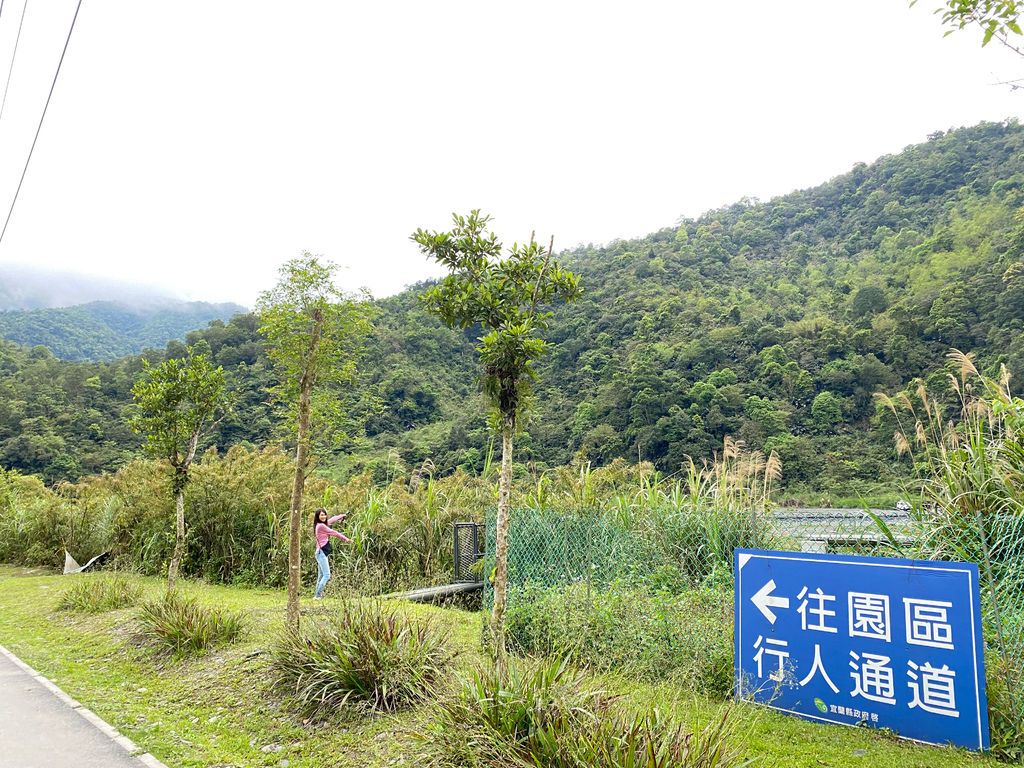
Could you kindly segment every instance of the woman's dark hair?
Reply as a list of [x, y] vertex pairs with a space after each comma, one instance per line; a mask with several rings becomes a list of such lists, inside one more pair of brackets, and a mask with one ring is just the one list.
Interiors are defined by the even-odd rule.
[[320, 513], [327, 513], [327, 510], [324, 508], [319, 508], [314, 512], [313, 523], [313, 527], [314, 539], [316, 535], [316, 526], [320, 521], [319, 519]]

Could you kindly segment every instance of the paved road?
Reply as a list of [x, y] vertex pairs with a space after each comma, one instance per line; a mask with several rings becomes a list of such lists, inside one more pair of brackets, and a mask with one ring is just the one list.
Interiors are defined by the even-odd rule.
[[119, 736], [95, 715], [69, 699], [56, 693], [38, 678], [12, 661], [5, 653], [0, 652], [0, 768], [155, 768], [161, 764], [149, 755], [134, 757], [128, 750], [139, 751], [129, 740]]

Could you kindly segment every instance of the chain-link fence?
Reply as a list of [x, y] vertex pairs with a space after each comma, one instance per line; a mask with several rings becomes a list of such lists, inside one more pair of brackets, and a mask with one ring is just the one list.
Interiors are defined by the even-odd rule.
[[[585, 663], [631, 669], [652, 677], [676, 674], [711, 692], [729, 692], [731, 675], [732, 553], [738, 547], [776, 550], [974, 562], [979, 565], [991, 719], [1003, 718], [1003, 730], [1024, 731], [1024, 515], [1010, 513], [985, 515], [967, 508], [902, 510], [813, 509], [739, 510], [734, 507], [701, 509], [651, 506], [628, 508], [609, 509], [513, 509], [509, 524], [507, 633], [511, 650], [527, 653], [572, 653]], [[483, 573], [493, 572], [495, 521], [493, 512], [487, 519]], [[494, 597], [488, 584], [484, 600], [489, 607]]]
[[[508, 563], [510, 591], [524, 584], [548, 587], [579, 583], [599, 590], [617, 582], [680, 589], [697, 586], [715, 570], [728, 566], [734, 547], [765, 547], [771, 542], [763, 516], [756, 512], [714, 520], [678, 514], [616, 515], [593, 510], [518, 509], [510, 514]], [[487, 518], [487, 555], [492, 562], [494, 549], [494, 515]]]
[[475, 583], [483, 580], [479, 570], [478, 564], [483, 556], [483, 531], [481, 526], [476, 523], [459, 522], [453, 525], [453, 583]]

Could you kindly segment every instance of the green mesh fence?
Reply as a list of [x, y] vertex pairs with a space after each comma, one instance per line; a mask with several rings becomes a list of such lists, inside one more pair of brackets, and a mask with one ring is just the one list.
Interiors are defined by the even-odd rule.
[[[544, 619], [555, 624], [547, 632], [586, 632], [595, 623], [601, 595], [615, 594], [614, 611], [629, 612], [639, 600], [660, 616], [669, 599], [713, 588], [727, 617], [731, 615], [732, 553], [736, 547], [967, 562], [979, 564], [991, 717], [1001, 717], [1017, 732], [1024, 730], [1024, 514], [1010, 512], [986, 515], [967, 506], [950, 510], [777, 509], [767, 512], [726, 509], [691, 510], [674, 508], [611, 509], [514, 509], [510, 516], [508, 560], [508, 621], [541, 604], [567, 614]], [[636, 637], [629, 642], [668, 644], [675, 641], [668, 630], [646, 634], [653, 619], [642, 617], [648, 629], [628, 628]], [[483, 574], [492, 574], [495, 544], [495, 514], [487, 515]], [[523, 633], [511, 632], [510, 649], [534, 653], [544, 647], [515, 648]], [[493, 591], [485, 578], [485, 607], [493, 605]]]
[[[526, 509], [514, 510], [510, 515], [508, 564], [509, 604], [514, 600], [513, 593], [524, 587], [555, 587], [579, 583], [591, 589], [603, 589], [614, 583], [642, 585], [656, 589], [679, 590], [696, 587], [710, 575], [726, 572], [731, 568], [732, 550], [737, 547], [769, 547], [774, 540], [772, 530], [760, 512], [731, 515], [694, 515], [657, 511], [641, 516], [607, 513], [597, 510]], [[493, 568], [495, 525], [494, 512], [487, 516], [485, 570], [489, 574]], [[487, 606], [494, 599], [487, 589]]]

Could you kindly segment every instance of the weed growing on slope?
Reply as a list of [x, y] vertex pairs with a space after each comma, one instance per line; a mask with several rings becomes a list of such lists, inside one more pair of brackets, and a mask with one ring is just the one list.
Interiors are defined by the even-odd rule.
[[386, 608], [376, 601], [364, 604], [345, 604], [326, 620], [308, 620], [298, 629], [287, 627], [274, 645], [272, 665], [278, 687], [290, 695], [306, 714], [322, 716], [349, 703], [385, 712], [392, 712], [424, 700], [433, 692], [455, 654], [440, 626], [435, 621], [411, 619], [393, 608]]
[[244, 628], [245, 620], [242, 614], [217, 607], [201, 605], [195, 598], [173, 591], [167, 593], [161, 598], [143, 603], [139, 616], [141, 628], [138, 634], [140, 639], [152, 642], [175, 655], [183, 655], [199, 653], [211, 648], [232, 642], [240, 636]]
[[514, 663], [503, 676], [494, 667], [477, 670], [464, 680], [460, 692], [440, 704], [440, 717], [427, 733], [414, 736], [424, 746], [423, 763], [437, 767], [449, 765], [482, 766], [524, 765], [569, 768], [585, 765], [600, 768], [735, 768], [745, 764], [730, 745], [732, 738], [725, 715], [698, 734], [690, 731], [681, 723], [662, 716], [656, 709], [639, 715], [622, 706], [617, 697], [595, 688], [587, 675], [570, 668], [564, 660]]
[[72, 587], [62, 593], [57, 608], [61, 610], [83, 613], [96, 613], [110, 611], [133, 605], [141, 598], [142, 590], [138, 584], [122, 576], [100, 576], [82, 575]]

